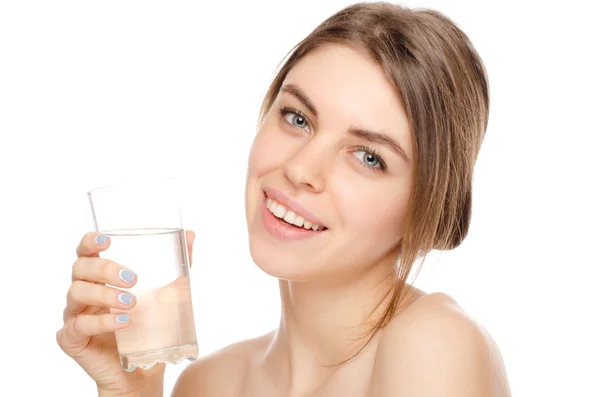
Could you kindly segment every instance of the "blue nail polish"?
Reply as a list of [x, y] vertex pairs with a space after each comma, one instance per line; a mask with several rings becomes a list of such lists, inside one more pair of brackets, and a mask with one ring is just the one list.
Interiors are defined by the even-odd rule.
[[129, 318], [129, 314], [123, 313], [125, 314], [120, 314], [116, 316], [116, 322], [121, 324], [126, 323], [128, 322]]
[[120, 302], [126, 305], [127, 305], [131, 304], [134, 298], [135, 297], [131, 294], [127, 293], [120, 293], [118, 296], [119, 303]]
[[131, 283], [134, 279], [136, 275], [133, 271], [126, 269], [121, 269], [119, 272], [119, 278], [123, 281], [127, 283]]
[[99, 235], [95, 237], [95, 242], [99, 245], [104, 245], [106, 241], [109, 237], [109, 236], [102, 234]]

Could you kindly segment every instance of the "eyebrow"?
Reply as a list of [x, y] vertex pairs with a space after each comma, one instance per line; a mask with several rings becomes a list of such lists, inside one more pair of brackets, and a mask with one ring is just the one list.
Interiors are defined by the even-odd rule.
[[318, 117], [318, 113], [315, 106], [310, 100], [306, 94], [301, 88], [294, 84], [285, 84], [281, 89], [281, 91], [288, 93], [294, 96], [304, 104], [314, 115]]
[[[405, 162], [410, 163], [409, 158], [402, 146], [394, 139], [388, 135], [374, 132], [358, 128], [351, 127], [348, 131], [349, 134], [368, 141], [388, 146], [391, 150], [400, 156]], [[290, 83], [282, 86], [281, 91], [288, 93], [294, 96], [306, 106], [308, 110], [318, 117], [318, 111], [306, 94], [300, 87], [295, 84]]]
[[382, 134], [362, 129], [351, 127], [348, 131], [348, 133], [359, 138], [361, 138], [371, 142], [380, 144], [388, 146], [391, 150], [400, 156], [405, 162], [410, 163], [409, 158], [405, 151], [399, 143], [394, 139], [386, 134]]

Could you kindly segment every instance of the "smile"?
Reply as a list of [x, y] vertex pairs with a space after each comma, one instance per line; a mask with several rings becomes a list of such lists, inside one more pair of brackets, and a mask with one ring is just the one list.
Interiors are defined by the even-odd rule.
[[267, 196], [266, 201], [267, 209], [274, 215], [279, 218], [291, 225], [299, 227], [303, 227], [305, 229], [311, 229], [314, 231], [320, 231], [325, 229], [325, 227], [317, 224], [313, 224], [311, 221], [305, 220], [302, 216], [297, 214], [293, 211], [287, 208], [282, 204], [274, 200]]
[[[269, 189], [263, 193], [263, 199], [259, 208], [263, 225], [266, 231], [272, 236], [281, 241], [290, 242], [304, 240], [323, 235], [329, 229], [316, 222], [317, 218], [313, 216], [299, 203], [291, 199], [278, 191]], [[294, 206], [295, 211], [289, 208]], [[275, 199], [276, 196], [279, 200]]]

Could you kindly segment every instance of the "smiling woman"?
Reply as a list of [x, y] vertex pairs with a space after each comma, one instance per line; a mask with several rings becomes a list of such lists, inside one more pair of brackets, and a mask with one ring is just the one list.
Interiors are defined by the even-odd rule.
[[[474, 166], [487, 125], [489, 106], [489, 87], [484, 65], [466, 35], [450, 20], [438, 12], [383, 3], [353, 4], [330, 17], [294, 48], [266, 92], [248, 162], [245, 206], [251, 256], [258, 267], [279, 280], [282, 309], [280, 327], [267, 335], [234, 344], [188, 366], [177, 382], [173, 396], [329, 396], [390, 397], [394, 396], [503, 397], [510, 395], [502, 358], [492, 338], [449, 295], [422, 291], [407, 283], [409, 274], [432, 249], [448, 250], [459, 246], [468, 233], [471, 211], [471, 184]], [[109, 396], [117, 383], [119, 395], [160, 395], [162, 368], [151, 373], [114, 375], [117, 379], [98, 386]]]

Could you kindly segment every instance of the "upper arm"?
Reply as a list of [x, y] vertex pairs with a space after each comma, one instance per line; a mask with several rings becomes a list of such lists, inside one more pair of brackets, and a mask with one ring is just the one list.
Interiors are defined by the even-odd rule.
[[414, 304], [421, 306], [407, 309], [407, 313], [388, 325], [379, 343], [372, 381], [371, 395], [381, 397], [509, 397], [510, 393], [505, 377], [504, 365], [494, 343], [484, 330], [460, 311], [448, 305], [428, 302]]

